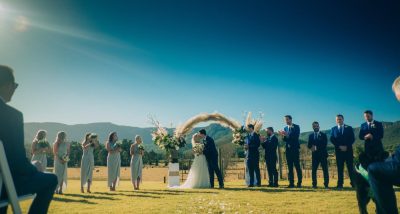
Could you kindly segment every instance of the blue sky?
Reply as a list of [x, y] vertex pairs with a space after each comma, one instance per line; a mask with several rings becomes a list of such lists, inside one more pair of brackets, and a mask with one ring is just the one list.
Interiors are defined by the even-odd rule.
[[27, 122], [58, 122], [70, 124], [98, 122], [112, 122], [118, 124], [145, 127], [150, 126], [147, 119], [148, 114], [154, 115], [165, 125], [181, 123], [197, 113], [217, 111], [242, 121], [244, 111], [264, 112], [266, 125], [282, 128], [284, 114], [291, 114], [304, 131], [311, 129], [311, 121], [319, 120], [323, 129], [334, 125], [334, 118], [337, 113], [343, 113], [348, 124], [358, 126], [362, 121], [362, 112], [366, 109], [374, 110], [377, 120], [393, 121], [400, 120], [399, 105], [394, 98], [391, 88], [392, 81], [400, 74], [400, 13], [400, 3], [394, 1], [369, 3], [352, 1], [286, 1], [281, 3], [274, 1], [111, 1], [78, 0], [60, 1], [43, 0], [31, 1], [21, 1], [0, 0], [0, 63], [13, 67], [20, 86], [11, 104], [23, 111]]

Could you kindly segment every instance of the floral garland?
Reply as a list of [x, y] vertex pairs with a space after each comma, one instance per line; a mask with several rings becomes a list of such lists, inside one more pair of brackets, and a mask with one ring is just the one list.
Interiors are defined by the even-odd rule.
[[246, 129], [242, 126], [242, 127], [238, 129], [234, 129], [233, 132], [233, 138], [232, 143], [236, 144], [234, 145], [243, 146], [245, 144], [245, 140], [248, 134], [247, 133]]

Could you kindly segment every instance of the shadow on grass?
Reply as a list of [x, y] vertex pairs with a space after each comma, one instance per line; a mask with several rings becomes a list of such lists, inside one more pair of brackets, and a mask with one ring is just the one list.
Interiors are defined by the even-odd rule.
[[54, 196], [53, 201], [61, 202], [76, 203], [93, 204], [91, 205], [96, 204], [98, 203], [87, 201], [89, 200], [79, 200], [71, 199], [56, 197], [55, 198]]
[[[93, 194], [105, 195], [110, 196], [117, 196], [134, 197], [151, 198], [162, 198], [158, 196], [146, 195], [140, 195], [140, 192], [136, 192], [139, 194], [128, 194], [118, 193], [118, 191], [113, 193], [107, 192], [94, 192]], [[120, 192], [122, 192], [121, 190]]]
[[63, 194], [66, 196], [74, 197], [78, 197], [87, 199], [91, 199], [106, 200], [118, 200], [120, 199], [116, 199], [111, 197], [98, 196], [92, 195], [74, 194]]
[[263, 187], [253, 188], [236, 188], [228, 187], [223, 190], [228, 191], [248, 191], [263, 192], [272, 193], [291, 192], [315, 192], [334, 191], [343, 191], [341, 192], [350, 191], [354, 191], [354, 189], [350, 188], [345, 188], [341, 190], [331, 189], [324, 189], [322, 188], [318, 189], [314, 189], [310, 187], [296, 188], [283, 188], [285, 187], [279, 188], [267, 188]]
[[181, 195], [193, 193], [206, 194], [214, 194], [218, 192], [199, 191], [195, 189], [188, 189], [186, 190], [151, 190], [141, 191], [143, 190], [137, 191], [121, 191], [119, 192], [136, 193], [147, 194], [164, 195]]

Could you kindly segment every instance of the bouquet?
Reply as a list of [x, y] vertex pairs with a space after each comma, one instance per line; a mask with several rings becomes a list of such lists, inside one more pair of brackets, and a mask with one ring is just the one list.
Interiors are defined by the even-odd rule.
[[232, 143], [237, 144], [235, 145], [243, 146], [245, 144], [245, 140], [248, 134], [247, 133], [244, 127], [242, 126], [241, 128], [237, 129], [236, 128], [233, 132], [233, 138]]
[[50, 143], [49, 145], [48, 141], [45, 140], [41, 140], [37, 142], [37, 145], [39, 149], [45, 149], [50, 147]]
[[202, 155], [204, 150], [205, 145], [201, 143], [196, 143], [192, 149], [193, 153], [197, 156]]
[[64, 161], [65, 162], [66, 162], [70, 161], [69, 156], [68, 154], [63, 154], [65, 155], [62, 155], [60, 159]]
[[122, 142], [120, 141], [116, 141], [118, 142], [114, 143], [113, 147], [112, 145], [112, 150], [116, 150], [122, 148]]
[[141, 144], [140, 145], [139, 143], [138, 148], [140, 152], [144, 152], [145, 150], [144, 146]]

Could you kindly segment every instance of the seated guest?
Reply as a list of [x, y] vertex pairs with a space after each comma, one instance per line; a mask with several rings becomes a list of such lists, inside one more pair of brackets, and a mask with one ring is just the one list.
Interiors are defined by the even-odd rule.
[[[375, 197], [377, 208], [378, 213], [398, 214], [397, 202], [395, 192], [392, 185], [400, 186], [400, 147], [398, 147], [393, 156], [389, 158], [384, 162], [378, 162], [370, 164], [368, 168], [369, 177], [369, 181]], [[393, 90], [400, 102], [400, 77], [395, 80], [393, 86]]]
[[328, 188], [329, 182], [328, 162], [327, 161], [328, 156], [327, 149], [327, 143], [328, 141], [326, 133], [320, 132], [320, 127], [318, 122], [313, 122], [312, 126], [314, 131], [314, 132], [309, 135], [308, 146], [309, 150], [310, 148], [312, 152], [312, 182], [313, 188], [317, 188], [317, 170], [320, 163], [323, 170], [324, 178], [324, 184], [325, 188]]
[[262, 146], [265, 150], [265, 155], [266, 165], [268, 173], [269, 179], [269, 187], [278, 187], [278, 172], [276, 167], [277, 159], [278, 161], [277, 153], [278, 143], [278, 139], [274, 134], [274, 130], [271, 126], [266, 129], [267, 135], [267, 137], [262, 144]]
[[[14, 184], [18, 195], [32, 194], [36, 194], [36, 197], [33, 201], [29, 211], [30, 214], [38, 214], [47, 213], [51, 201], [57, 184], [57, 177], [52, 174], [48, 174], [40, 172], [30, 162], [27, 158], [24, 143], [23, 116], [20, 112], [5, 103], [10, 102], [10, 101], [18, 85], [15, 81], [12, 69], [6, 66], [0, 65], [0, 139], [3, 143]], [[1, 199], [7, 199], [6, 189], [3, 186], [1, 195]], [[0, 208], [0, 213], [3, 214], [7, 213], [7, 207], [3, 208]]]

